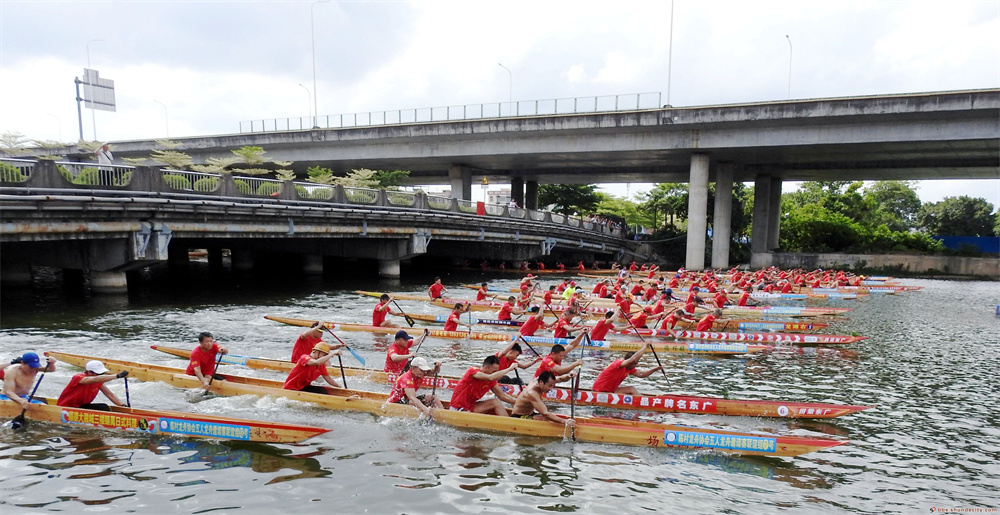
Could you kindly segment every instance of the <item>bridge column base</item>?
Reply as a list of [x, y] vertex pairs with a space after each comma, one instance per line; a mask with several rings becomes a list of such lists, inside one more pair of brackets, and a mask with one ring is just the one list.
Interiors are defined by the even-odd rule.
[[400, 260], [396, 259], [378, 259], [378, 273], [380, 277], [399, 278], [400, 276]]
[[240, 249], [231, 249], [231, 257], [232, 269], [233, 271], [246, 272], [253, 270], [254, 260], [252, 251]]
[[127, 278], [125, 272], [113, 272], [93, 271], [90, 272], [90, 279], [91, 291], [95, 293], [127, 293]]
[[685, 267], [690, 270], [699, 271], [705, 268], [705, 246], [707, 223], [707, 211], [709, 164], [709, 156], [704, 154], [693, 154], [691, 158], [689, 188], [689, 209], [686, 256]]
[[322, 275], [324, 270], [323, 263], [323, 256], [319, 255], [302, 255], [302, 270], [307, 275]]
[[30, 265], [26, 264], [14, 264], [4, 263], [0, 271], [0, 285], [6, 287], [27, 286], [32, 284], [32, 277]]

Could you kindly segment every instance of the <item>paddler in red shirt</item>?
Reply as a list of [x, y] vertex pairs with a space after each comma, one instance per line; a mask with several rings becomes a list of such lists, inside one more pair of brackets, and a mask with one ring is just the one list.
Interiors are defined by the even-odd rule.
[[482, 301], [487, 299], [487, 297], [495, 297], [488, 293], [488, 283], [482, 282], [477, 292], [476, 301]]
[[407, 360], [417, 357], [417, 352], [410, 353], [409, 351], [414, 345], [418, 345], [424, 341], [429, 333], [428, 329], [424, 329], [419, 341], [414, 343], [406, 331], [402, 330], [395, 332], [394, 341], [387, 350], [386, 360], [383, 369], [386, 373], [397, 375], [403, 372], [407, 364]]
[[460, 322], [461, 315], [467, 312], [471, 309], [471, 304], [466, 304], [456, 303], [453, 310], [449, 315], [445, 323], [444, 328], [445, 331], [457, 331], [458, 326], [460, 325], [472, 330], [472, 326], [466, 323]]
[[637, 328], [646, 328], [646, 322], [648, 318], [652, 313], [652, 307], [646, 306], [636, 314], [630, 318], [631, 325]]
[[102, 393], [117, 406], [124, 406], [120, 400], [108, 387], [106, 383], [113, 380], [123, 378], [128, 375], [128, 371], [122, 371], [115, 375], [104, 375], [109, 371], [100, 360], [92, 360], [85, 363], [85, 372], [73, 376], [56, 401], [58, 406], [109, 411], [108, 405], [103, 403], [92, 403], [96, 398], [98, 391]]
[[714, 298], [714, 302], [719, 309], [721, 309], [726, 305], [728, 301], [728, 295], [724, 290], [717, 293]]
[[549, 289], [543, 296], [543, 304], [547, 305], [551, 305], [555, 302], [556, 304], [564, 300], [560, 297], [553, 298], [557, 294], [555, 285], [550, 285]]
[[212, 334], [208, 332], [203, 332], [198, 335], [199, 345], [191, 353], [188, 367], [185, 371], [187, 375], [194, 375], [199, 379], [205, 388], [209, 387], [212, 378], [217, 381], [226, 379], [221, 374], [215, 374], [216, 366], [216, 354], [225, 355], [229, 351], [224, 347], [220, 346], [216, 343]]
[[574, 333], [584, 328], [582, 326], [573, 324], [572, 319], [575, 315], [575, 310], [571, 308], [567, 308], [554, 324], [554, 338], [568, 338]]
[[529, 311], [532, 315], [528, 317], [526, 321], [519, 327], [519, 333], [523, 336], [533, 336], [538, 329], [547, 329], [556, 323], [548, 324], [544, 324], [544, 314], [538, 306], [533, 306]]
[[514, 296], [510, 296], [505, 304], [502, 305], [497, 315], [497, 320], [511, 320], [511, 315], [521, 315], [526, 312], [516, 306], [516, 299]]
[[339, 350], [331, 352], [330, 346], [324, 342], [320, 341], [314, 347], [309, 355], [300, 356], [283, 385], [283, 389], [322, 394], [330, 394], [325, 387], [311, 384], [317, 378], [322, 377], [330, 385], [336, 388], [341, 388], [329, 374], [326, 365], [330, 358], [341, 355]]
[[317, 342], [322, 341], [323, 327], [322, 321], [317, 321], [299, 335], [294, 344], [290, 361], [294, 364], [301, 355], [308, 354]]
[[436, 277], [433, 284], [428, 288], [428, 293], [431, 299], [439, 299], [442, 297], [443, 293], [448, 291], [443, 285], [440, 277]]
[[578, 270], [578, 271], [582, 272], [586, 271], [586, 268], [582, 261], [579, 261], [577, 266]]
[[[557, 375], [562, 376], [568, 374], [575, 368], [583, 365], [583, 360], [581, 359], [569, 364], [563, 365], [562, 363], [566, 356], [578, 346], [583, 338], [584, 333], [581, 333], [565, 347], [560, 344], [553, 345], [551, 352], [544, 357], [536, 370], [535, 377], [546, 371], [550, 371]], [[557, 382], [561, 382], [565, 379], [561, 379]]]
[[698, 323], [696, 327], [696, 331], [701, 332], [709, 332], [712, 330], [714, 322], [722, 320], [722, 309], [715, 309], [714, 311], [704, 316]]
[[[398, 327], [398, 326], [386, 320], [386, 315], [401, 316], [405, 316], [400, 312], [392, 311], [390, 308], [390, 303], [393, 299], [387, 294], [382, 294], [379, 301], [373, 309], [372, 320], [372, 326], [379, 327]], [[294, 362], [297, 356], [293, 355], [293, 360]]]
[[616, 359], [600, 373], [592, 386], [592, 390], [596, 392], [605, 392], [629, 395], [639, 395], [638, 391], [633, 386], [619, 386], [629, 374], [641, 378], [646, 378], [664, 367], [658, 366], [643, 370], [636, 369], [639, 360], [649, 345], [642, 347], [639, 351], [628, 352], [623, 359]]
[[[523, 351], [519, 343], [512, 341], [509, 345], [502, 350], [493, 355], [498, 358], [499, 368], [505, 369], [516, 363], [518, 368], [523, 369], [529, 368], [542, 360], [542, 356], [538, 356], [529, 362], [522, 363], [517, 360]], [[505, 375], [498, 380], [502, 384], [512, 384], [524, 386], [524, 382], [517, 376], [512, 378]]]
[[416, 391], [423, 385], [425, 377], [431, 373], [437, 373], [440, 369], [441, 364], [437, 361], [433, 367], [422, 357], [417, 357], [412, 360], [410, 369], [401, 375], [394, 383], [386, 402], [412, 405], [425, 415], [430, 416], [433, 409], [443, 409], [443, 404], [435, 395], [429, 394], [416, 395]]
[[[499, 359], [492, 355], [485, 358], [481, 367], [469, 367], [454, 389], [450, 402], [450, 409], [454, 410], [488, 414], [499, 416], [508, 416], [507, 411], [501, 401], [511, 404], [515, 403], [516, 399], [505, 392], [498, 384], [498, 380], [519, 366], [515, 363], [501, 370]], [[496, 397], [486, 400], [481, 400], [484, 395], [492, 390]]]
[[614, 329], [614, 320], [616, 317], [615, 311], [610, 310], [605, 313], [605, 317], [597, 322], [594, 327], [590, 331], [590, 336], [591, 340], [604, 340], [608, 332]]
[[677, 337], [674, 329], [679, 322], [683, 320], [689, 322], [693, 322], [694, 320], [688, 317], [686, 312], [679, 309], [675, 309], [664, 318], [662, 323], [659, 329], [668, 331], [672, 337], [676, 339]]
[[532, 279], [535, 277], [529, 273], [521, 280], [519, 287], [521, 294], [524, 295], [528, 291], [533, 288], [533, 284]]

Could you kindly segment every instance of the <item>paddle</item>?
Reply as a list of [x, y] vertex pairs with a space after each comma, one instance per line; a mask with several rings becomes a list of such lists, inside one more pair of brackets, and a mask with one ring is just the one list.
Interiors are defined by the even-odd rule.
[[518, 335], [518, 339], [519, 339], [528, 346], [528, 347], [537, 357], [541, 357], [541, 355], [532, 347], [530, 343], [528, 343], [526, 339], [523, 338], [523, 335], [519, 334]]
[[218, 367], [221, 362], [223, 358], [223, 354], [218, 354], [218, 359], [215, 364], [208, 386], [202, 396], [207, 396], [210, 392], [211, 386], [217, 371]]
[[[424, 329], [424, 331], [420, 338], [416, 348], [411, 354], [417, 354], [422, 344], [425, 340], [429, 332], [428, 329]], [[401, 373], [404, 373], [410, 369], [413, 358], [412, 356], [408, 360]]]
[[130, 404], [129, 391], [127, 375], [123, 378], [124, 380], [124, 384], [126, 396], [126, 406], [131, 408]]
[[[27, 422], [25, 418], [26, 408], [24, 408], [20, 414], [11, 421], [11, 427], [15, 430], [19, 430], [27, 426]], [[30, 403], [33, 397], [45, 374], [42, 372], [39, 378], [30, 394], [28, 398], [28, 403]]]
[[335, 334], [328, 328], [324, 325], [320, 325], [325, 330], [347, 349], [361, 364], [362, 366], [366, 366], [366, 362], [364, 358], [357, 353], [344, 342]]
[[340, 354], [338, 354], [338, 362], [341, 374], [344, 388], [347, 389], [346, 378], [346, 377], [342, 361], [342, 358]]
[[405, 313], [395, 300], [392, 300], [393, 305], [395, 305], [403, 315], [405, 320], [411, 328], [414, 326], [414, 321], [409, 315]]

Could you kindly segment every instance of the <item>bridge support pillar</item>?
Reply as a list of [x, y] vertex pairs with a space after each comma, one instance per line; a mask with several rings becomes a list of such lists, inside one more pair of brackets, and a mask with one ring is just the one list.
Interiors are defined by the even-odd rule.
[[125, 272], [111, 272], [90, 270], [90, 281], [91, 291], [97, 293], [127, 293], [127, 277]]
[[687, 237], [686, 261], [685, 268], [697, 271], [704, 269], [705, 261], [705, 241], [706, 237], [709, 163], [709, 157], [705, 154], [693, 154], [691, 158], [689, 188], [688, 226]]
[[378, 273], [380, 277], [400, 278], [400, 259], [378, 259]]
[[452, 165], [449, 169], [449, 177], [451, 184], [452, 197], [457, 199], [466, 200], [471, 200], [471, 169], [460, 165]]
[[168, 263], [170, 267], [185, 268], [189, 266], [190, 260], [187, 247], [177, 244], [168, 246]]
[[712, 268], [723, 269], [729, 268], [729, 254], [731, 238], [731, 220], [733, 185], [733, 173], [734, 165], [730, 163], [720, 163], [716, 171], [714, 212], [712, 246], [711, 263]]
[[21, 263], [4, 263], [0, 269], [0, 285], [6, 287], [23, 286], [32, 285], [32, 277], [30, 265]]
[[207, 258], [209, 266], [209, 270], [215, 272], [219, 272], [223, 270], [223, 249], [219, 248], [207, 248]]
[[318, 255], [308, 254], [302, 256], [302, 262], [303, 272], [307, 275], [323, 275], [323, 255]]
[[254, 260], [252, 251], [243, 249], [231, 249], [231, 254], [232, 270], [235, 271], [243, 272], [252, 271]]
[[520, 177], [512, 177], [510, 182], [511, 190], [511, 199], [516, 202], [518, 206], [525, 207], [524, 198], [524, 180]]
[[760, 175], [755, 179], [754, 192], [754, 206], [752, 223], [751, 244], [751, 250], [753, 254], [762, 254], [768, 252], [768, 232], [770, 224], [770, 190], [772, 182], [770, 176], [766, 175]]
[[528, 180], [525, 184], [525, 194], [524, 205], [525, 209], [538, 210], [538, 180]]
[[779, 247], [779, 238], [781, 211], [782, 179], [779, 177], [772, 177], [769, 190], [768, 209], [769, 212], [767, 238], [767, 250], [770, 251]]

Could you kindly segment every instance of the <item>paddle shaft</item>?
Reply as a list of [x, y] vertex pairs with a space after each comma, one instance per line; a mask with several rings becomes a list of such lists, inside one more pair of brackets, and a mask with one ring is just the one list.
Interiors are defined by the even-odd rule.
[[344, 388], [347, 389], [346, 378], [341, 355], [338, 354], [338, 361], [341, 374]]
[[414, 321], [409, 315], [405, 313], [395, 300], [391, 302], [401, 311], [399, 312], [403, 314], [405, 320], [411, 328], [414, 326]]
[[[13, 420], [11, 425], [13, 429], [18, 429], [25, 426], [26, 424], [25, 416], [27, 408], [23, 408], [21, 413]], [[28, 403], [30, 404], [45, 374], [42, 372], [39, 378], [31, 392], [28, 398]]]
[[324, 330], [325, 330], [347, 349], [362, 365], [362, 366], [366, 366], [366, 360], [358, 354], [334, 333], [330, 329], [323, 325]]
[[211, 375], [209, 383], [205, 393], [202, 395], [206, 395], [209, 393], [212, 383], [217, 372], [218, 367], [222, 360], [222, 354], [220, 353], [218, 358], [213, 369], [212, 375]]
[[124, 385], [126, 397], [126, 403], [127, 407], [131, 407], [130, 402], [128, 380], [126, 375], [123, 379], [124, 379]]

